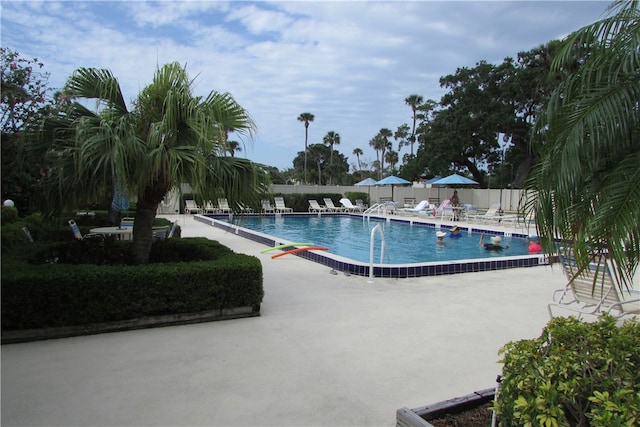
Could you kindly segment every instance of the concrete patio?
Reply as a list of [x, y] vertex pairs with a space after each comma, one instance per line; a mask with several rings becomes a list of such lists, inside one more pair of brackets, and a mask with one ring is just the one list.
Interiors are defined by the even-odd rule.
[[565, 279], [559, 267], [540, 267], [411, 279], [377, 279], [370, 285], [365, 277], [330, 274], [330, 268], [293, 256], [271, 259], [270, 254], [260, 254], [264, 246], [194, 221], [191, 216], [168, 217], [179, 220], [183, 237], [202, 236], [218, 240], [236, 251], [257, 256], [263, 262], [265, 294], [260, 317], [1, 346], [2, 426], [137, 426], [141, 425], [204, 426], [393, 426], [398, 407], [418, 407], [495, 385], [495, 377], [500, 371], [498, 350], [508, 341], [537, 337], [548, 320], [546, 306], [553, 290], [564, 286]]

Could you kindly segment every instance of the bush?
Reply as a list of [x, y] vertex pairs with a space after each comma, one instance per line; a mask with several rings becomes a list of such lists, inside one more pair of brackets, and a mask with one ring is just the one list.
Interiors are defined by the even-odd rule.
[[1, 225], [9, 224], [17, 221], [19, 216], [18, 209], [12, 206], [1, 206], [0, 211], [0, 217]]
[[638, 425], [640, 419], [640, 323], [629, 321], [619, 328], [612, 317], [604, 315], [595, 323], [586, 323], [573, 318], [558, 317], [550, 321], [539, 338], [508, 343], [500, 352], [504, 354], [502, 382], [495, 407], [502, 426], [627, 426]]
[[[2, 330], [11, 330], [73, 326], [134, 319], [147, 316], [187, 313], [242, 307], [259, 307], [263, 297], [262, 265], [256, 257], [236, 253], [214, 241], [196, 238], [155, 241], [167, 250], [176, 252], [186, 261], [189, 253], [193, 253], [192, 262], [169, 262], [167, 257], [156, 256], [156, 263], [138, 266], [117, 265], [67, 264], [47, 263], [52, 246], [43, 244], [23, 245], [2, 259], [2, 297], [1, 302]], [[37, 265], [25, 262], [36, 258], [42, 263]], [[127, 245], [116, 244], [120, 249]]]

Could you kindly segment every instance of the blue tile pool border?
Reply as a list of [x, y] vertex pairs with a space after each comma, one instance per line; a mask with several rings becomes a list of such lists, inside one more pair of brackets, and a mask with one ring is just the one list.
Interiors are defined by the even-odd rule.
[[[357, 261], [320, 251], [301, 251], [293, 255], [319, 263], [337, 271], [362, 276], [370, 276], [371, 266], [373, 270], [373, 277], [390, 278], [407, 278], [445, 275], [519, 268], [526, 268], [549, 264], [548, 256], [543, 254], [512, 256], [450, 261], [446, 262], [431, 262], [407, 264], [373, 264]], [[194, 215], [195, 220], [229, 232], [241, 237], [272, 247], [285, 244], [296, 243], [287, 240], [261, 233], [227, 222], [229, 215]], [[434, 228], [450, 229], [454, 225], [444, 224], [437, 224], [414, 220], [408, 218], [370, 217], [370, 221], [408, 222], [415, 226]], [[461, 233], [469, 231], [518, 238], [526, 238], [527, 234], [504, 232], [481, 228], [460, 226]], [[317, 216], [317, 214], [275, 214], [285, 216]], [[337, 215], [361, 218], [361, 215], [351, 215], [347, 213], [336, 214]]]

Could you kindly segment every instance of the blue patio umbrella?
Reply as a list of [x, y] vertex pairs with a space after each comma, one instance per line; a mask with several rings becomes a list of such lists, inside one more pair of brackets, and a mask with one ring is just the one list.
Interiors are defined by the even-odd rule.
[[469, 185], [478, 184], [477, 182], [467, 178], [454, 173], [453, 174], [430, 183], [434, 185]]
[[432, 178], [426, 181], [425, 180], [425, 184], [435, 184], [433, 183], [443, 178], [442, 176], [438, 175], [437, 175]]
[[396, 176], [391, 175], [376, 182], [374, 186], [380, 186], [391, 185], [392, 190], [391, 194], [391, 198], [393, 201], [393, 193], [394, 185], [401, 185], [412, 184], [412, 182]]

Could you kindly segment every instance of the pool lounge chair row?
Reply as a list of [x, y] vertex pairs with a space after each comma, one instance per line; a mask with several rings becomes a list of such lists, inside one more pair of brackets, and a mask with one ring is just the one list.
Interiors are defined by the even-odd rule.
[[[207, 201], [203, 207], [199, 206], [194, 200], [185, 200], [185, 208], [184, 212], [187, 214], [208, 214], [225, 213], [227, 214], [232, 212], [232, 209], [229, 204], [226, 198], [218, 198], [215, 206], [211, 201]], [[251, 212], [251, 208], [239, 205], [238, 210], [246, 211], [247, 212]]]
[[308, 200], [309, 206], [308, 211], [311, 212], [354, 212], [352, 213], [364, 212], [366, 208], [361, 200], [357, 200], [355, 206], [349, 198], [344, 198], [340, 199], [341, 206], [336, 206], [331, 198], [323, 198], [324, 205], [320, 205], [318, 201], [312, 199]]

